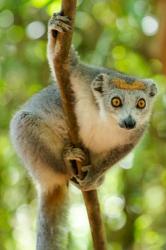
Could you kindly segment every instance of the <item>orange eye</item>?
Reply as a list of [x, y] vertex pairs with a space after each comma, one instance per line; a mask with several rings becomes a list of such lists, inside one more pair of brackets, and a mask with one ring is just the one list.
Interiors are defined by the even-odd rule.
[[146, 102], [145, 101], [142, 97], [137, 103], [136, 107], [139, 109], [141, 109], [145, 108], [146, 104]]
[[120, 98], [118, 97], [114, 97], [113, 99], [112, 97], [111, 103], [113, 107], [118, 107], [122, 106], [122, 102]]

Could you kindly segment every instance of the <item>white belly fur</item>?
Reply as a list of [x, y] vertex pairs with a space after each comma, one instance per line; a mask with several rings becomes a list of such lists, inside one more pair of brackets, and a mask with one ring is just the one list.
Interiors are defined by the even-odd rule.
[[76, 104], [76, 111], [78, 122], [80, 128], [79, 135], [85, 146], [90, 150], [95, 153], [99, 153], [106, 152], [120, 145], [126, 144], [129, 137], [128, 131], [121, 129], [113, 118], [111, 118], [111, 115], [107, 114], [107, 116], [102, 116], [99, 111], [95, 103], [92, 95], [90, 91], [89, 86], [87, 86], [83, 83], [76, 83], [76, 79], [72, 79], [73, 87], [74, 91], [76, 94], [77, 103]]
[[[123, 145], [128, 142], [126, 141], [128, 137], [128, 135], [127, 137], [125, 131], [123, 131], [112, 123], [111, 119], [106, 120], [108, 121], [103, 121], [100, 117], [96, 117], [97, 115], [91, 112], [93, 110], [89, 110], [87, 115], [86, 116], [86, 120], [84, 119], [85, 117], [81, 117], [81, 119], [79, 119], [80, 131], [80, 137], [87, 148], [94, 152], [95, 153], [99, 153], [106, 152], [120, 145]], [[82, 107], [77, 107], [77, 111], [78, 110]]]

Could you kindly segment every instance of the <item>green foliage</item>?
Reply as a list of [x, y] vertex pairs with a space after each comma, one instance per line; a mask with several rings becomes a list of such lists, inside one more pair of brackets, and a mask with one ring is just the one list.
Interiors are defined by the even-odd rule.
[[[121, 163], [109, 171], [105, 182], [100, 191], [100, 198], [106, 227], [109, 250], [146, 249], [156, 250], [165, 249], [166, 245], [166, 222], [165, 218], [166, 210], [165, 204], [166, 174], [165, 166], [166, 158], [166, 124], [165, 119], [166, 111], [165, 78], [161, 73], [162, 63], [151, 54], [151, 59], [147, 56], [154, 37], [143, 31], [143, 19], [147, 16], [154, 16], [155, 3], [151, 1], [135, 0], [119, 1], [79, 0], [75, 28], [74, 43], [80, 53], [82, 59], [87, 62], [114, 68], [121, 71], [131, 74], [155, 79], [158, 83], [160, 90], [148, 131], [144, 139], [134, 152]], [[11, 116], [20, 105], [31, 96], [49, 83], [49, 69], [46, 57], [46, 49], [47, 37], [46, 32], [48, 19], [53, 11], [58, 11], [60, 7], [60, 1], [40, 0], [22, 1], [0, 0], [0, 112], [0, 231], [0, 240], [1, 250], [34, 250], [35, 234], [36, 202], [36, 194], [24, 168], [16, 156], [9, 140], [8, 129]], [[92, 249], [85, 210], [79, 191], [72, 187], [71, 209], [69, 215], [70, 226], [69, 243], [69, 249], [76, 250]]]

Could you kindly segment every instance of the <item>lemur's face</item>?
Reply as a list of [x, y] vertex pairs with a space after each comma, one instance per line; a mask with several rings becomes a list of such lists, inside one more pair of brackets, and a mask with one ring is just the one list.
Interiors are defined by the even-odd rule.
[[146, 124], [149, 118], [154, 97], [156, 95], [157, 91], [156, 85], [150, 80], [143, 80], [139, 81], [133, 80], [133, 82], [127, 83], [126, 80], [120, 79], [121, 78], [115, 79], [110, 79], [109, 75], [104, 74], [100, 74], [94, 81], [92, 85], [93, 91], [96, 99], [99, 105], [99, 108], [105, 112], [106, 112], [107, 117], [110, 116], [113, 118], [120, 128], [130, 130], [135, 128], [139, 128], [141, 125]]
[[117, 122], [121, 128], [130, 129], [132, 129], [138, 127], [143, 124], [146, 123], [149, 118], [151, 107], [152, 101], [151, 103], [151, 98], [145, 93], [141, 90], [135, 90], [133, 91], [117, 89], [116, 88], [111, 91], [107, 92], [109, 93], [104, 96], [104, 105], [106, 109], [110, 114]]

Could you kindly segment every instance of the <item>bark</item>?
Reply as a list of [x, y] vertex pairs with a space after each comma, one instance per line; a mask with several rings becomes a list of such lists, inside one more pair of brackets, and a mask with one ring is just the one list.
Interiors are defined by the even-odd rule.
[[[72, 39], [72, 32], [68, 32], [64, 34], [58, 34], [57, 40], [58, 48], [59, 48], [56, 55], [55, 61], [55, 65], [57, 81], [58, 85], [59, 85], [62, 103], [63, 108], [65, 116], [69, 129], [69, 134], [71, 141], [75, 146], [79, 145], [78, 128], [74, 110], [74, 96], [71, 88], [70, 75], [68, 61], [68, 57]], [[106, 244], [104, 232], [103, 225], [100, 212], [100, 208], [98, 200], [97, 192], [95, 189], [94, 191], [82, 192], [86, 206], [87, 211], [89, 219], [93, 241], [94, 249], [97, 250], [106, 250]], [[73, 25], [76, 11], [76, 0], [62, 0], [62, 13], [72, 19], [72, 23]], [[80, 168], [81, 166], [76, 163], [77, 169], [80, 174]]]

